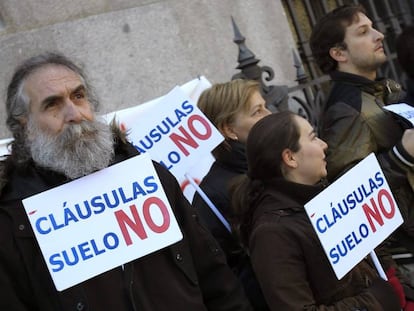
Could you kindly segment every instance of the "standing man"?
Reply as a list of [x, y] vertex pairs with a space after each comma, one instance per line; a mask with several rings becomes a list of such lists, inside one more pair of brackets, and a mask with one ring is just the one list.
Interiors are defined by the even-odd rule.
[[154, 164], [183, 234], [183, 239], [177, 243], [90, 279], [61, 292], [56, 291], [22, 204], [22, 199], [63, 184], [139, 154], [114, 124], [110, 127], [95, 116], [98, 102], [94, 96], [82, 70], [61, 54], [47, 53], [26, 60], [17, 68], [8, 87], [6, 103], [7, 113], [7, 124], [14, 137], [11, 154], [0, 166], [0, 310], [18, 311], [111, 310], [123, 311], [136, 310], [166, 311], [177, 310], [251, 310], [239, 283], [226, 264], [226, 259], [214, 240], [198, 222], [197, 216], [183, 196], [175, 178], [162, 166]]
[[403, 244], [409, 251], [414, 252], [414, 129], [404, 129], [389, 111], [382, 109], [385, 105], [398, 102], [402, 95], [401, 88], [394, 80], [377, 78], [377, 70], [386, 60], [383, 45], [384, 35], [374, 28], [363, 7], [359, 5], [345, 5], [334, 10], [323, 17], [314, 27], [310, 40], [311, 48], [316, 61], [323, 72], [331, 75], [332, 83], [331, 90], [322, 117], [321, 138], [328, 143], [327, 160], [328, 180], [333, 181], [371, 153], [375, 153], [395, 197], [405, 222], [396, 235], [398, 242]]

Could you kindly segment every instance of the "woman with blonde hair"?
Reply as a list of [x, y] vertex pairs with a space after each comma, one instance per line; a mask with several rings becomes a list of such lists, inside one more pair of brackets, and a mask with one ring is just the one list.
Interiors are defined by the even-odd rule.
[[[229, 82], [216, 84], [202, 93], [198, 101], [198, 106], [201, 110], [218, 129], [224, 137], [224, 141], [212, 151], [216, 161], [201, 182], [200, 187], [222, 215], [228, 223], [232, 220], [233, 213], [230, 207], [229, 186], [233, 178], [245, 173], [248, 169], [245, 154], [245, 143], [251, 127], [259, 120], [270, 113], [263, 98], [260, 93], [259, 83], [255, 81], [238, 79]], [[196, 193], [193, 200], [193, 205], [198, 211], [202, 221], [212, 233], [225, 253], [229, 265], [240, 278], [245, 288], [246, 293], [250, 300], [255, 310], [267, 310], [260, 291], [250, 267], [249, 259], [231, 232], [227, 230], [203, 199]]]

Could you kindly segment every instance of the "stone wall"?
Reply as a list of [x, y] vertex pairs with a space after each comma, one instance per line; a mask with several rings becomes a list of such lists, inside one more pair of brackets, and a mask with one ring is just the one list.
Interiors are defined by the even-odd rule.
[[0, 107], [0, 138], [10, 137], [5, 125], [4, 92], [15, 66], [28, 57], [48, 50], [62, 52], [84, 66], [87, 73], [100, 98], [102, 105], [101, 114], [140, 104], [164, 94], [178, 84], [182, 84], [202, 74], [213, 83], [228, 81], [236, 72], [238, 49], [233, 42], [234, 36], [230, 17], [233, 16], [241, 32], [246, 38], [246, 44], [261, 61], [258, 65], [267, 65], [274, 69], [275, 77], [271, 84], [294, 84], [295, 74], [292, 59], [292, 50], [294, 43], [281, 2], [277, 0], [167, 0], [162, 1], [138, 0], [18, 0], [1, 0], [0, 5], [0, 92], [2, 100]]

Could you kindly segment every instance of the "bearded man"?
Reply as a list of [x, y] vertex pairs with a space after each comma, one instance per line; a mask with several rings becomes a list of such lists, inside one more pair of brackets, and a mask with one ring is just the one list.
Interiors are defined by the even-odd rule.
[[96, 116], [98, 103], [81, 69], [66, 57], [55, 53], [46, 53], [26, 60], [17, 68], [8, 87], [6, 104], [7, 112], [7, 124], [14, 137], [10, 156], [1, 163], [0, 226], [0, 310], [34, 311], [91, 310], [166, 310], [251, 310], [239, 283], [226, 263], [226, 259], [214, 240], [199, 223], [196, 215], [184, 197], [174, 177], [163, 166], [153, 163], [184, 236], [181, 241], [92, 278], [60, 292], [55, 288], [23, 207], [22, 200], [28, 197], [86, 175], [137, 155], [137, 151], [115, 125], [109, 126]]

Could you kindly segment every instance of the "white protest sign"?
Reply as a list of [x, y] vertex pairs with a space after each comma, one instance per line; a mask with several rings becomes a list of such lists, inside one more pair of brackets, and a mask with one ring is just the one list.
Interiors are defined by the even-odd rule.
[[[140, 104], [127, 108], [108, 113], [103, 116], [107, 123], [110, 123], [114, 117], [124, 127], [125, 127], [135, 122], [145, 111], [158, 104], [165, 96], [165, 95], [151, 100], [144, 103]], [[198, 77], [198, 78], [191, 80], [184, 84], [179, 86], [183, 92], [195, 102], [197, 102], [201, 92], [210, 87], [211, 87], [211, 83], [203, 76]]]
[[305, 209], [314, 228], [320, 240], [325, 252], [339, 280], [404, 222], [384, 175], [374, 154], [371, 154], [363, 160], [305, 205]]
[[57, 290], [61, 291], [111, 269], [177, 242], [183, 237], [151, 160], [148, 155], [140, 155], [119, 163], [87, 176], [44, 192], [23, 200], [25, 209]]
[[[165, 108], [162, 103], [165, 97], [165, 95], [139, 105], [125, 109], [106, 114], [104, 117], [108, 123], [115, 117], [121, 128], [129, 133], [129, 139], [132, 140], [138, 137], [148, 129], [142, 128], [142, 120], [149, 118], [153, 115], [152, 111], [159, 115], [159, 111], [164, 111]], [[194, 156], [189, 158], [183, 158], [182, 161], [191, 160], [188, 164], [190, 168], [184, 173], [176, 168], [172, 172], [179, 182], [182, 190], [187, 199], [191, 202], [195, 191], [183, 174], [189, 174], [198, 184], [208, 171], [214, 161], [214, 159], [210, 152], [214, 148], [213, 144], [208, 145], [211, 149], [207, 151], [204, 141], [199, 141], [199, 153], [204, 153], [203, 157], [198, 159], [193, 163]], [[211, 84], [203, 75], [180, 86], [180, 89], [196, 104], [200, 95], [207, 88], [211, 87]], [[213, 128], [213, 138], [220, 134]], [[155, 160], [158, 161], [161, 159], [156, 157]], [[135, 135], [136, 130], [138, 133]]]
[[412, 127], [414, 124], [414, 107], [405, 103], [399, 103], [397, 104], [393, 104], [384, 106], [384, 109], [391, 111], [409, 121]]
[[130, 131], [129, 137], [134, 146], [142, 153], [149, 153], [152, 159], [165, 166], [177, 179], [180, 183], [185, 179], [185, 175], [189, 169], [219, 144], [223, 141], [223, 137], [215, 127], [199, 109], [193, 101], [178, 87], [176, 87], [154, 105], [148, 108], [130, 123], [125, 125]]

